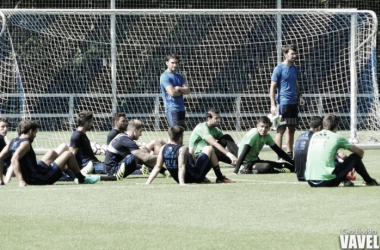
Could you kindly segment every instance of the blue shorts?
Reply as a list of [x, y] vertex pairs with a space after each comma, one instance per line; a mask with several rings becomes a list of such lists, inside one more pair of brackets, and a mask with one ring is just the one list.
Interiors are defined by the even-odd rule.
[[193, 161], [191, 162], [188, 161], [188, 163], [186, 167], [185, 182], [186, 183], [199, 183], [203, 182], [208, 172], [210, 171], [211, 167], [210, 158], [205, 153], [201, 153], [197, 158], [195, 163], [195, 165]]
[[106, 170], [105, 166], [103, 162], [93, 162], [94, 169], [94, 173], [97, 174], [106, 174]]
[[167, 111], [165, 114], [167, 118], [168, 124], [170, 127], [177, 126], [181, 126], [185, 128], [186, 128], [185, 123], [185, 111]]
[[298, 104], [289, 104], [281, 105], [280, 103], [279, 108], [279, 114], [281, 115], [281, 119], [282, 125], [294, 125], [294, 126], [298, 125]]
[[124, 163], [126, 168], [123, 178], [127, 177], [128, 175], [135, 174], [142, 174], [141, 170], [139, 170], [141, 167], [141, 165], [136, 163], [136, 159], [134, 155], [130, 154], [129, 154], [115, 166], [111, 168], [107, 175], [110, 176], [114, 175], [120, 168], [121, 164]]
[[36, 164], [43, 168], [43, 172], [35, 174], [33, 179], [25, 180], [28, 185], [49, 185], [53, 184], [60, 179], [63, 175], [62, 171], [59, 167], [55, 162], [53, 162], [49, 165], [48, 165], [44, 162], [40, 160]]

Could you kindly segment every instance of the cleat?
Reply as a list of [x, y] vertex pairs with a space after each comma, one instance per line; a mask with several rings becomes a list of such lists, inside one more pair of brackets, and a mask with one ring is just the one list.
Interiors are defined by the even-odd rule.
[[363, 186], [379, 186], [379, 185], [375, 179], [374, 178], [371, 182], [367, 182], [363, 183]]
[[355, 186], [354, 183], [350, 180], [344, 180], [342, 183], [344, 187], [351, 187]]
[[253, 167], [255, 166], [250, 166], [252, 167], [245, 167], [241, 170], [240, 171], [241, 174], [253, 174], [254, 172], [253, 171]]
[[124, 177], [126, 167], [124, 161], [120, 166], [118, 170], [115, 175], [117, 179], [117, 181], [122, 181]]
[[206, 177], [205, 177], [202, 183], [203, 184], [208, 184], [212, 182]]
[[78, 184], [93, 184], [99, 181], [100, 180], [100, 176], [92, 176], [89, 175], [85, 176], [84, 182], [80, 183], [78, 179], [76, 177], [74, 180], [75, 183]]
[[222, 176], [224, 177], [219, 179], [219, 178], [216, 179], [216, 183], [233, 183], [235, 182], [229, 179], [224, 176]]
[[150, 174], [149, 171], [148, 167], [144, 165], [142, 165], [140, 170], [142, 173], [142, 175], [149, 175]]
[[92, 173], [94, 169], [93, 162], [91, 161], [89, 161], [87, 165], [81, 169], [82, 176], [83, 175], [85, 176]]
[[166, 170], [163, 175], [164, 175], [165, 178], [171, 178], [172, 177], [169, 171], [167, 170]]
[[273, 169], [281, 173], [290, 173], [291, 172], [290, 169], [283, 167], [285, 168], [275, 168]]

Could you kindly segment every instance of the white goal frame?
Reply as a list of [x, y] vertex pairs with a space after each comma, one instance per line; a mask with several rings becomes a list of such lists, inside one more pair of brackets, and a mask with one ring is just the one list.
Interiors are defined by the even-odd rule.
[[[351, 94], [324, 94], [324, 97], [348, 97], [351, 101], [351, 118], [350, 139], [357, 140], [357, 117], [365, 114], [357, 113], [357, 97], [363, 97], [378, 98], [377, 77], [376, 72], [373, 72], [373, 80], [375, 93], [369, 94], [357, 94], [356, 90], [357, 86], [356, 77], [355, 55], [360, 47], [369, 40], [376, 38], [377, 30], [374, 30], [368, 38], [360, 44], [357, 44], [356, 37], [356, 17], [357, 13], [369, 13], [373, 19], [376, 27], [378, 26], [376, 14], [372, 11], [362, 11], [354, 9], [210, 9], [206, 10], [194, 9], [164, 9], [160, 10], [146, 9], [117, 10], [109, 9], [98, 10], [90, 9], [53, 9], [49, 10], [39, 9], [2, 9], [0, 12], [2, 19], [2, 27], [0, 33], [4, 35], [6, 28], [6, 16], [10, 16], [14, 13], [24, 13], [30, 15], [51, 14], [55, 15], [68, 14], [79, 14], [86, 15], [101, 14], [110, 16], [111, 24], [110, 28], [111, 40], [110, 52], [111, 50], [112, 94], [102, 94], [96, 93], [91, 96], [95, 98], [106, 97], [113, 99], [112, 108], [109, 113], [96, 113], [94, 117], [109, 117], [111, 120], [112, 114], [116, 112], [118, 98], [143, 97], [150, 97], [155, 98], [155, 110], [154, 114], [145, 114], [141, 116], [154, 116], [156, 130], [161, 130], [160, 125], [160, 120], [166, 116], [159, 111], [161, 94], [135, 94], [117, 93], [116, 82], [116, 77], [117, 73], [116, 66], [117, 61], [116, 38], [116, 15], [153, 15], [176, 14], [195, 14], [199, 15], [206, 14], [237, 14], [265, 13], [278, 15], [280, 17], [284, 14], [310, 14], [322, 12], [336, 14], [346, 14], [351, 15], [351, 70], [351, 83]], [[28, 114], [27, 109], [19, 114], [3, 114], [4, 117], [27, 117], [31, 118], [46, 117], [66, 117], [71, 119], [71, 129], [75, 128], [74, 98], [88, 95], [86, 94], [77, 94], [74, 96], [71, 94], [42, 94], [24, 93], [25, 97], [68, 97], [70, 110], [69, 113], [52, 114]], [[222, 117], [236, 117], [236, 130], [240, 130], [241, 126], [240, 121], [241, 117], [257, 115], [267, 115], [269, 111], [265, 110], [253, 113], [240, 113], [240, 102], [241, 98], [253, 98], [260, 97], [269, 99], [269, 95], [252, 93], [246, 94], [204, 94], [197, 93], [196, 97], [221, 97], [226, 96], [235, 98], [236, 108], [236, 113], [223, 113]], [[278, 59], [282, 59], [281, 50], [281, 36], [279, 33], [277, 42], [278, 48]], [[304, 97], [310, 97], [319, 98], [321, 107], [323, 103], [322, 97], [317, 94], [303, 94]], [[21, 94], [16, 94], [0, 93], [0, 97], [17, 97]], [[204, 113], [187, 113], [187, 117], [200, 117]], [[306, 114], [300, 113], [301, 117], [308, 117], [321, 114], [315, 113], [310, 113]], [[347, 113], [335, 113], [339, 116], [347, 116]], [[129, 117], [133, 117], [135, 114], [125, 114]], [[380, 145], [371, 145], [368, 147], [380, 147]], [[279, 17], [277, 22], [282, 22]], [[278, 23], [278, 27], [281, 27], [281, 23]], [[191, 95], [184, 98], [191, 98]], [[281, 32], [280, 28], [277, 32]]]

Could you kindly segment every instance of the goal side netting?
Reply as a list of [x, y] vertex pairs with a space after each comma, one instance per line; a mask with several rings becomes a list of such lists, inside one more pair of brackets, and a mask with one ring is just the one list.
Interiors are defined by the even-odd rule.
[[187, 114], [187, 136], [198, 123], [205, 121], [205, 112], [210, 108], [219, 109], [222, 119], [221, 128], [238, 142], [250, 128], [255, 127], [257, 118], [270, 113], [269, 87], [273, 69], [282, 59], [280, 47], [293, 42], [298, 46], [298, 58], [296, 64], [302, 72], [298, 81], [306, 103], [300, 110], [300, 124], [296, 130], [301, 131], [307, 130], [309, 117], [334, 113], [340, 117], [340, 133], [349, 138], [357, 139], [362, 143], [376, 144], [380, 138], [380, 116], [376, 64], [376, 37], [377, 21], [376, 16], [372, 11], [338, 10], [26, 10], [8, 9], [1, 10], [0, 65], [0, 115], [9, 118], [14, 130], [20, 120], [26, 118], [37, 120], [42, 126], [34, 144], [37, 148], [52, 148], [63, 142], [68, 142], [72, 131], [76, 128], [75, 115], [81, 110], [91, 110], [95, 116], [94, 130], [88, 134], [91, 140], [103, 144], [106, 140], [106, 134], [112, 127], [112, 116], [114, 112], [125, 112], [129, 120], [135, 118], [144, 122], [146, 127], [141, 140], [148, 141], [154, 138], [166, 139], [167, 125], [159, 85], [160, 74], [165, 70], [165, 59], [168, 54], [174, 53], [180, 56], [179, 72], [184, 76], [192, 91], [185, 99]]

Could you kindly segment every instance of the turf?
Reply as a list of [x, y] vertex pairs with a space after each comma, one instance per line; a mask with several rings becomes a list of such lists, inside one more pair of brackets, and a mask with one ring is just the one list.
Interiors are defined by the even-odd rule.
[[[14, 178], [10, 184], [0, 187], [0, 194], [2, 198], [0, 214], [1, 220], [0, 230], [1, 234], [0, 249], [172, 249], [339, 249], [339, 236], [346, 230], [366, 229], [378, 232], [380, 228], [378, 209], [380, 202], [379, 187], [328, 188], [312, 189], [307, 184], [298, 182], [294, 174], [260, 175], [232, 175], [232, 169], [223, 165], [222, 172], [237, 182], [233, 184], [210, 184], [179, 186], [170, 178], [159, 177], [150, 186], [144, 185], [146, 177], [129, 177], [121, 182], [100, 182], [94, 185], [79, 185], [61, 182], [51, 186], [29, 186], [25, 188], [19, 188]], [[370, 174], [380, 181], [380, 150], [367, 150], [364, 160]], [[270, 159], [275, 157], [273, 153], [268, 151], [261, 154], [262, 159]], [[360, 185], [362, 181], [359, 176], [355, 184]], [[209, 178], [214, 181], [214, 175], [210, 172]]]

